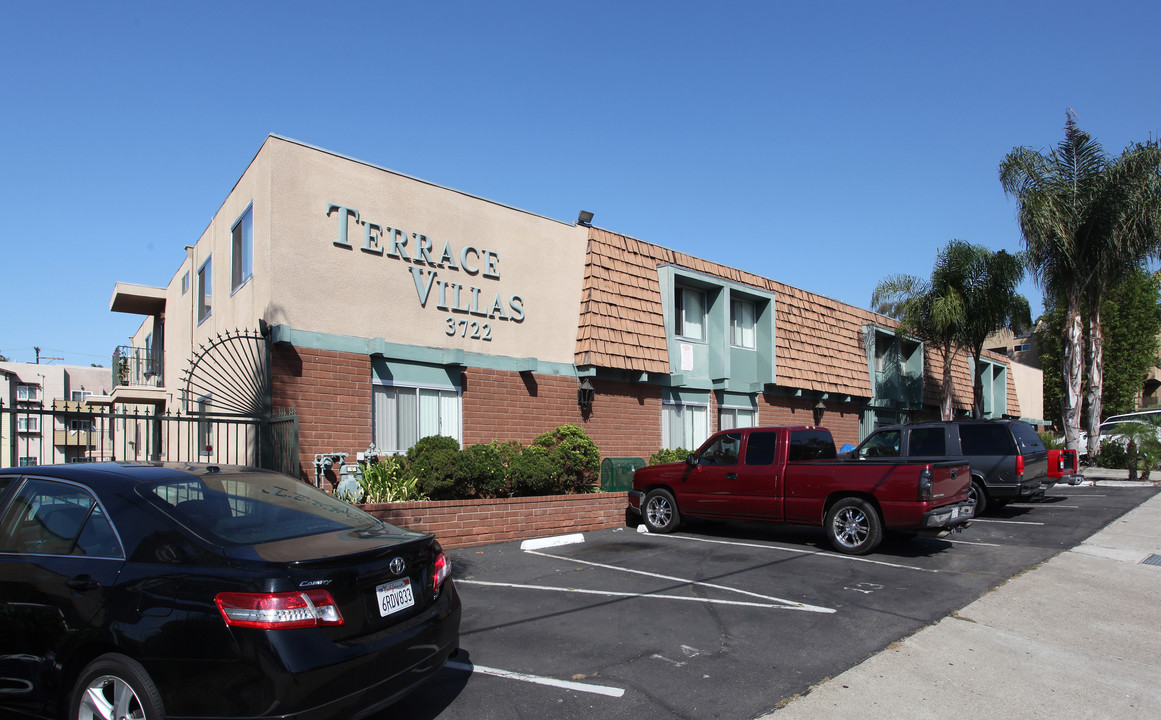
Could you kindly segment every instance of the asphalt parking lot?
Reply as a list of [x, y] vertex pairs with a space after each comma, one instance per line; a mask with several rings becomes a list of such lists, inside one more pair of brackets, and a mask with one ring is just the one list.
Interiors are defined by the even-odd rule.
[[[431, 682], [378, 717], [451, 718], [752, 718], [771, 711], [784, 700], [859, 663], [898, 640], [972, 602], [990, 588], [1080, 542], [1156, 493], [1157, 488], [1055, 487], [1042, 502], [1010, 505], [979, 519], [965, 531], [945, 539], [889, 538], [873, 555], [857, 558], [832, 553], [819, 529], [745, 523], [695, 523], [671, 535], [652, 535], [621, 527], [543, 543], [494, 545], [453, 551], [454, 575], [464, 606], [460, 655]], [[949, 673], [959, 658], [948, 657]]]

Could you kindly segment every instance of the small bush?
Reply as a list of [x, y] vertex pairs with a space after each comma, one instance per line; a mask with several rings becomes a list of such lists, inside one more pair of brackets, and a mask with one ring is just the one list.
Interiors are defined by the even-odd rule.
[[407, 462], [411, 476], [416, 479], [419, 491], [432, 500], [456, 499], [455, 476], [456, 463], [460, 452], [458, 441], [450, 437], [437, 435], [422, 438], [407, 451]]
[[583, 429], [575, 425], [563, 425], [536, 438], [532, 447], [544, 448], [551, 469], [552, 481], [546, 494], [562, 494], [591, 492], [598, 481], [600, 460], [599, 449]]
[[426, 499], [418, 487], [417, 479], [408, 474], [406, 459], [401, 456], [381, 456], [377, 462], [367, 463], [363, 466], [363, 477], [360, 483], [365, 495], [363, 502], [372, 503], [402, 502]]
[[554, 466], [548, 455], [548, 451], [540, 445], [531, 445], [511, 459], [508, 469], [508, 486], [512, 496], [534, 496], [552, 494], [557, 481], [554, 471]]
[[1096, 457], [1096, 463], [1099, 467], [1113, 469], [1128, 469], [1129, 463], [1128, 457], [1125, 446], [1118, 442], [1112, 441], [1107, 441], [1101, 444], [1099, 451]]
[[1064, 449], [1066, 444], [1063, 437], [1050, 432], [1042, 432], [1038, 434], [1046, 449]]
[[662, 449], [652, 454], [649, 459], [649, 464], [653, 465], [671, 462], [684, 462], [692, 451], [680, 447], [675, 449]]
[[507, 493], [507, 470], [500, 448], [495, 444], [477, 444], [465, 448], [458, 457], [455, 464], [454, 483], [458, 497], [497, 498]]

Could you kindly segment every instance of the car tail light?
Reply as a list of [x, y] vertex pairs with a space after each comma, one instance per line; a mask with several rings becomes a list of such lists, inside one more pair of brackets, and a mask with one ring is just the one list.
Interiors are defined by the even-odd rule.
[[1025, 461], [1023, 455], [1016, 455], [1016, 464], [1015, 471], [1020, 481], [1025, 471]]
[[438, 592], [440, 588], [451, 572], [451, 564], [445, 553], [440, 552], [434, 563], [434, 569], [432, 577], [433, 585], [433, 591]]
[[227, 625], [233, 627], [244, 627], [262, 629], [284, 629], [343, 624], [343, 619], [334, 600], [327, 590], [317, 589], [303, 592], [275, 593], [220, 593], [214, 598]]
[[921, 472], [919, 479], [918, 498], [918, 502], [931, 502], [933, 495], [933, 472], [931, 466], [926, 466]]

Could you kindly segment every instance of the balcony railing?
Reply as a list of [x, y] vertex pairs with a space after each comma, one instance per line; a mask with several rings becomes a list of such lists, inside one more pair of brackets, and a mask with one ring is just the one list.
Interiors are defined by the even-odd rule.
[[149, 348], [126, 346], [118, 346], [112, 357], [113, 379], [114, 387], [121, 386], [134, 386], [163, 387], [162, 365], [159, 353]]

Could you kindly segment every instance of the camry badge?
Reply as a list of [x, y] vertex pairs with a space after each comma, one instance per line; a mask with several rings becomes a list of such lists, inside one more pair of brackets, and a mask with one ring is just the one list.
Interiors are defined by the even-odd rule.
[[397, 556], [390, 561], [389, 568], [394, 575], [401, 575], [405, 570], [406, 564], [403, 558]]

